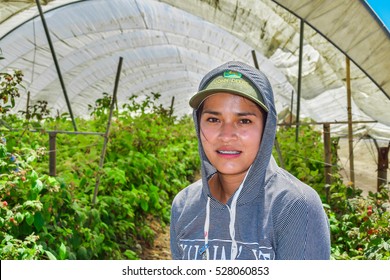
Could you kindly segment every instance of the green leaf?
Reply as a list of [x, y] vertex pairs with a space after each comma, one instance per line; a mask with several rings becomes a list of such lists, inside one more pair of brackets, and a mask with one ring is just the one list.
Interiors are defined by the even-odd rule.
[[148, 202], [145, 200], [141, 200], [140, 204], [142, 209], [146, 212], [148, 211], [149, 207]]
[[39, 232], [43, 227], [44, 223], [44, 219], [41, 212], [37, 212], [36, 214], [35, 212], [34, 219], [34, 225]]
[[24, 217], [24, 215], [22, 213], [18, 212], [17, 214], [16, 212], [15, 218], [18, 223], [21, 223], [23, 221]]
[[38, 179], [38, 175], [36, 171], [33, 170], [30, 175], [29, 177], [32, 181], [36, 181]]
[[80, 181], [79, 186], [80, 188], [84, 187], [87, 183], [87, 179], [86, 178], [82, 178]]
[[77, 252], [77, 258], [81, 260], [88, 260], [89, 258], [88, 253], [86, 248], [82, 246], [80, 246]]
[[67, 255], [67, 252], [66, 247], [62, 242], [61, 245], [59, 249], [59, 259], [61, 260], [65, 260]]
[[47, 181], [50, 186], [54, 186], [58, 184], [58, 182], [56, 178], [54, 177], [49, 177], [48, 176]]
[[94, 209], [92, 209], [91, 212], [90, 212], [93, 218], [98, 221], [99, 219], [100, 221], [100, 214], [98, 210]]
[[34, 222], [34, 215], [29, 212], [26, 212], [25, 215], [26, 220], [27, 224], [31, 226]]
[[324, 204], [322, 204], [324, 208], [331, 209], [330, 205], [328, 204], [322, 203]]
[[390, 244], [386, 242], [384, 242], [383, 245], [383, 249], [387, 251], [390, 251]]
[[46, 255], [48, 256], [49, 260], [57, 260], [57, 259], [51, 252], [47, 251], [45, 251]]
[[334, 225], [330, 225], [331, 232], [333, 233], [337, 233], [341, 230], [340, 229], [338, 226]]
[[37, 179], [33, 185], [34, 192], [35, 190], [38, 194], [39, 193], [41, 192], [43, 188], [43, 184], [41, 180]]

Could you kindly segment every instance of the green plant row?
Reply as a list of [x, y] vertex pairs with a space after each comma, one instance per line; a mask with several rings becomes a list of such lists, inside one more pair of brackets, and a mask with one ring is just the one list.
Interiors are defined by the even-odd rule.
[[[175, 118], [172, 111], [159, 105], [159, 94], [153, 93], [143, 97], [132, 96], [120, 110], [115, 110], [110, 131], [107, 152], [103, 167], [98, 167], [104, 140], [101, 136], [94, 135], [56, 134], [56, 177], [49, 176], [49, 130], [73, 131], [73, 127], [68, 114], [50, 116], [46, 102], [37, 103], [18, 115], [9, 113], [20, 93], [17, 87], [21, 81], [22, 74], [16, 71], [14, 74], [0, 73], [0, 109], [0, 259], [139, 259], [143, 246], [151, 245], [155, 237], [149, 219], [158, 220], [163, 227], [169, 223], [171, 202], [176, 193], [194, 180], [200, 166], [192, 121], [189, 117]], [[325, 186], [324, 177], [323, 146], [321, 133], [309, 127], [300, 127], [299, 143], [295, 143], [295, 128], [282, 128], [277, 132], [282, 158], [274, 150], [274, 156], [284, 167], [298, 178], [314, 188], [320, 195], [330, 223], [333, 259], [390, 259], [390, 203], [388, 190], [383, 188], [381, 192], [362, 197], [361, 191], [343, 183], [339, 175], [336, 159], [337, 145], [333, 145], [333, 183]], [[91, 115], [89, 119], [76, 119], [80, 131], [106, 132], [111, 97], [105, 93], [89, 107]], [[98, 185], [96, 204], [92, 205], [95, 189]]]
[[[27, 122], [13, 115], [3, 116], [3, 121], [19, 128], [19, 132], [4, 130], [1, 144], [0, 164], [1, 168], [0, 195], [1, 206], [0, 233], [0, 259], [138, 259], [141, 252], [139, 243], [152, 245], [154, 238], [154, 232], [149, 225], [149, 218], [158, 219], [163, 226], [169, 223], [171, 202], [175, 194], [185, 186], [192, 182], [199, 165], [197, 154], [197, 143], [190, 118], [186, 117], [179, 119], [171, 115], [171, 112], [156, 104], [160, 95], [152, 93], [143, 103], [137, 102], [134, 95], [120, 112], [115, 113], [109, 137], [107, 152], [103, 168], [99, 170], [99, 162], [103, 141], [102, 136], [57, 134], [56, 152], [57, 170], [56, 178], [48, 176], [49, 162], [48, 148], [49, 137], [45, 130], [71, 130], [67, 116], [52, 118], [46, 117], [44, 122]], [[104, 96], [91, 107], [91, 119], [87, 121], [80, 119], [76, 120], [83, 131], [105, 131], [108, 117], [108, 107]], [[101, 177], [96, 203], [92, 206], [92, 199], [96, 185], [98, 173]], [[29, 132], [32, 128], [41, 132]]]
[[[374, 260], [379, 259], [390, 260], [390, 209], [389, 190], [384, 188], [378, 193], [370, 192], [368, 196], [363, 196], [361, 190], [344, 184], [341, 178], [337, 164], [337, 139], [332, 139], [332, 182], [329, 186], [325, 184], [324, 167], [324, 150], [321, 133], [308, 126], [302, 126], [300, 130], [299, 141], [295, 140], [295, 128], [281, 128], [277, 133], [284, 167], [298, 178], [312, 187], [319, 193], [330, 222], [332, 259], [365, 259]], [[274, 151], [275, 158], [282, 164], [278, 154]]]

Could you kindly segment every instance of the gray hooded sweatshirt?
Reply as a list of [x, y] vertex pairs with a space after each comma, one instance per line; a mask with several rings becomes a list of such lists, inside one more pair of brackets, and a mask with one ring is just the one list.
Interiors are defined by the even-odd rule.
[[171, 253], [173, 259], [210, 259], [214, 260], [233, 259], [301, 259], [330, 259], [330, 239], [329, 224], [320, 199], [316, 191], [279, 167], [272, 156], [277, 120], [272, 89], [268, 80], [264, 74], [256, 69], [243, 63], [232, 61], [220, 66], [207, 74], [200, 83], [199, 90], [203, 89], [212, 78], [228, 70], [237, 71], [250, 80], [263, 96], [264, 102], [268, 109], [263, 135], [258, 153], [241, 186], [225, 205], [212, 197], [209, 189], [208, 180], [218, 171], [209, 163], [201, 144], [196, 110], [192, 113], [199, 141], [199, 152], [201, 159], [201, 171], [202, 179], [190, 185], [178, 193], [173, 202], [171, 215], [170, 238]]

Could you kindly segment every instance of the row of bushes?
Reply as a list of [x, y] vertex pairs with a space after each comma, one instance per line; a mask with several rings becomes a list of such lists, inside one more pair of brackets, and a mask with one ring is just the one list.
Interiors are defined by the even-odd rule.
[[[146, 102], [138, 103], [133, 95], [120, 113], [116, 112], [109, 138], [109, 143], [103, 169], [99, 170], [99, 162], [103, 141], [102, 137], [94, 135], [57, 134], [57, 178], [48, 176], [48, 135], [45, 130], [71, 130], [69, 119], [65, 116], [46, 118], [44, 122], [28, 122], [13, 115], [3, 116], [3, 123], [11, 123], [18, 131], [4, 130], [0, 148], [0, 165], [1, 169], [0, 186], [0, 259], [137, 259], [142, 249], [139, 243], [153, 244], [154, 233], [149, 224], [149, 218], [158, 219], [163, 226], [169, 223], [171, 202], [174, 195], [184, 186], [191, 182], [198, 167], [196, 140], [191, 121], [188, 117], [177, 119], [167, 110], [157, 105], [158, 94], [150, 94]], [[105, 131], [108, 113], [107, 95], [91, 106], [91, 119], [87, 121], [79, 119], [77, 122], [83, 131]], [[100, 180], [96, 204], [91, 204], [99, 174]], [[42, 131], [40, 133], [30, 132], [31, 129]]]
[[[0, 154], [0, 259], [138, 259], [142, 249], [141, 244], [153, 244], [154, 232], [150, 227], [149, 218], [157, 219], [163, 227], [169, 223], [170, 204], [175, 194], [195, 179], [199, 166], [197, 143], [191, 119], [187, 117], [175, 118], [170, 110], [158, 105], [159, 94], [152, 93], [140, 102], [136, 96], [131, 96], [120, 112], [115, 111], [109, 138], [107, 153], [103, 168], [98, 168], [103, 142], [102, 137], [94, 135], [57, 134], [57, 177], [49, 177], [48, 172], [48, 130], [73, 130], [68, 114], [50, 117], [45, 106], [41, 111], [37, 105], [22, 118], [6, 113], [14, 106], [15, 98], [2, 99]], [[322, 199], [330, 221], [333, 259], [390, 259], [390, 221], [388, 189], [363, 198], [361, 191], [343, 184], [338, 174], [337, 165], [334, 161], [333, 183], [325, 188], [324, 180], [323, 147], [321, 134], [309, 127], [301, 127], [299, 144], [295, 142], [295, 130], [290, 128], [280, 128], [277, 135], [281, 149], [283, 164], [291, 173], [317, 190]], [[83, 131], [105, 131], [107, 122], [109, 105], [111, 100], [107, 93], [90, 106], [91, 116], [90, 120], [76, 119], [79, 129]], [[20, 75], [7, 75], [6, 79], [0, 80], [1, 94], [17, 96], [12, 88], [20, 82]], [[96, 204], [92, 204], [95, 188], [99, 182]], [[280, 159], [275, 150], [275, 158]], [[14, 129], [10, 130], [10, 123]]]
[[332, 259], [390, 259], [390, 209], [389, 190], [384, 187], [377, 193], [370, 192], [367, 197], [362, 195], [362, 190], [355, 188], [350, 184], [345, 185], [340, 177], [337, 162], [338, 139], [333, 139], [332, 155], [333, 165], [332, 185], [326, 185], [325, 181], [322, 134], [307, 125], [300, 128], [299, 142], [295, 142], [295, 129], [286, 127], [279, 130], [277, 135], [280, 145], [282, 159], [274, 150], [275, 158], [289, 171], [298, 178], [313, 187], [319, 193], [330, 222], [332, 251]]

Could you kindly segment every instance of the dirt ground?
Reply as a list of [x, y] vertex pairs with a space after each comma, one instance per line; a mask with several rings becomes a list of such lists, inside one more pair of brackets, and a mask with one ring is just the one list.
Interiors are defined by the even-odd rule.
[[170, 260], [171, 258], [170, 248], [169, 229], [169, 224], [162, 228], [161, 224], [156, 221], [152, 221], [150, 225], [155, 233], [156, 238], [155, 238], [153, 246], [149, 246], [145, 244], [142, 245], [142, 253], [140, 257], [144, 260]]
[[[377, 192], [377, 170], [378, 154], [377, 149], [373, 141], [368, 139], [362, 139], [353, 143], [354, 148], [353, 150], [354, 156], [355, 182], [355, 186], [363, 190], [363, 195], [367, 195], [369, 191], [373, 192]], [[348, 183], [350, 180], [350, 167], [349, 156], [348, 139], [340, 139], [339, 146], [338, 154], [339, 158], [338, 165], [344, 168], [341, 170], [341, 174], [343, 177], [344, 183]], [[388, 169], [387, 176], [388, 180], [390, 180], [390, 173]]]

